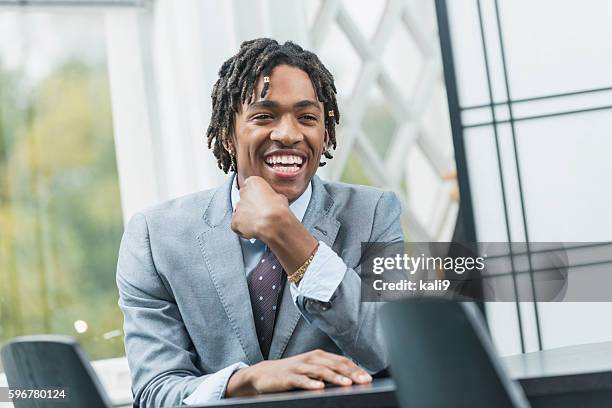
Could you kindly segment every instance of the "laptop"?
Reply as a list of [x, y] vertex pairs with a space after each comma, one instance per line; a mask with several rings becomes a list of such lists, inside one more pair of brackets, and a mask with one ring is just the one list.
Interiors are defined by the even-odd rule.
[[429, 299], [412, 299], [384, 304], [382, 311], [382, 321], [390, 359], [390, 370], [397, 387], [397, 396], [401, 407], [418, 407], [521, 408], [530, 406], [519, 384], [509, 378], [497, 356], [477, 304]]

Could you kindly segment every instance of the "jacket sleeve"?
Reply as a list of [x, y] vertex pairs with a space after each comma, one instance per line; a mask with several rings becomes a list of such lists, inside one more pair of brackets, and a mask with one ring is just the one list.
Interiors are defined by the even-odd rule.
[[120, 247], [116, 279], [119, 291], [119, 305], [124, 315], [125, 348], [132, 377], [132, 388], [135, 406], [146, 407], [176, 406], [181, 404], [199, 385], [206, 378], [194, 364], [196, 357], [195, 351], [171, 292], [161, 276], [157, 273], [151, 252], [147, 222], [144, 214], [136, 214], [127, 225]]
[[[345, 354], [371, 373], [376, 373], [388, 367], [388, 361], [384, 339], [378, 316], [382, 302], [361, 302], [361, 290], [360, 265], [353, 269], [344, 265], [345, 273], [329, 302], [322, 302], [304, 297], [298, 298], [296, 303], [307, 321], [314, 324], [327, 334]], [[379, 199], [375, 211], [373, 225], [369, 242], [402, 242], [404, 238], [400, 223], [401, 205], [395, 195], [391, 192], [384, 192]], [[333, 268], [337, 268], [337, 263], [342, 261], [338, 258], [334, 262]]]

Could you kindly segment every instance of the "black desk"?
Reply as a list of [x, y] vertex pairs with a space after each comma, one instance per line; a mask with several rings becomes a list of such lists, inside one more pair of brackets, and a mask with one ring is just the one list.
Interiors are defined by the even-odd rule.
[[[507, 357], [502, 359], [511, 377], [519, 381], [534, 408], [605, 407], [612, 406], [612, 342], [567, 347]], [[376, 379], [372, 384], [360, 386], [331, 388], [315, 391], [298, 391], [244, 398], [234, 398], [201, 405], [198, 407], [242, 407], [246, 406], [284, 408], [320, 408], [337, 407], [366, 408], [373, 407], [384, 408], [397, 406], [395, 395], [395, 385], [392, 379]]]
[[512, 378], [518, 379], [533, 407], [612, 407], [612, 342], [606, 342], [566, 347], [507, 357], [503, 360]]
[[252, 406], [256, 407], [293, 408], [366, 408], [374, 407], [381, 408], [398, 407], [395, 395], [395, 384], [391, 378], [375, 379], [372, 384], [344, 387], [333, 387], [321, 390], [311, 391], [296, 391], [274, 394], [268, 394], [254, 397], [232, 398], [214, 402], [209, 404], [197, 405], [197, 407], [241, 407]]

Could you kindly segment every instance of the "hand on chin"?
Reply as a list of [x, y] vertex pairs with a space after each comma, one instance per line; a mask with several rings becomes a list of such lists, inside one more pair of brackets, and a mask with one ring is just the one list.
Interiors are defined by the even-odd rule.
[[283, 194], [279, 194], [264, 178], [257, 176], [252, 176], [245, 179], [240, 188], [240, 200], [236, 206], [233, 214], [231, 226], [232, 230], [245, 238], [261, 238], [269, 229], [275, 226], [284, 217], [291, 213], [289, 209], [289, 199]]

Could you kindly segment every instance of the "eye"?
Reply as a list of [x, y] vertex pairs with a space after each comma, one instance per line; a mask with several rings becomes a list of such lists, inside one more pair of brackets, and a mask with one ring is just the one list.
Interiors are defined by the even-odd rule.
[[255, 115], [251, 118], [254, 120], [269, 120], [273, 119], [272, 115], [267, 113], [260, 113]]
[[301, 120], [310, 121], [316, 122], [318, 118], [316, 116], [309, 114], [308, 114], [300, 117]]

